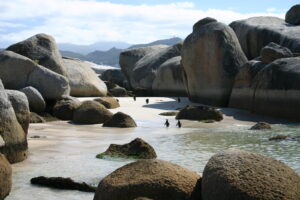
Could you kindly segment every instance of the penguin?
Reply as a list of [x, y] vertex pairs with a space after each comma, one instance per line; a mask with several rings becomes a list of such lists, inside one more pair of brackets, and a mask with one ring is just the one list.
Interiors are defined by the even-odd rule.
[[168, 120], [169, 119], [166, 119], [165, 126], [168, 127], [170, 126], [170, 124]]
[[136, 100], [136, 96], [134, 94], [133, 99], [135, 102]]
[[176, 125], [177, 126], [179, 127], [177, 128], [181, 128], [182, 125], [179, 119]]
[[146, 99], [146, 104], [149, 104], [149, 99]]

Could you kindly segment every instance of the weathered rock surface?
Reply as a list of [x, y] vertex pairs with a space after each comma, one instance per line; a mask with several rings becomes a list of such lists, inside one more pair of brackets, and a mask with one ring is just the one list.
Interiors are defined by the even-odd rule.
[[52, 36], [44, 34], [37, 34], [25, 40], [10, 46], [6, 49], [16, 53], [22, 55], [31, 59], [32, 60], [54, 72], [55, 72], [64, 76], [66, 75], [66, 70], [64, 65], [58, 48], [56, 44], [55, 40]]
[[131, 79], [133, 71], [134, 68], [137, 62], [146, 55], [149, 54], [154, 51], [158, 51], [158, 50], [167, 48], [169, 46], [163, 45], [155, 45], [153, 46], [140, 48], [130, 49], [124, 51], [120, 53], [119, 62], [121, 69], [125, 76], [128, 81], [128, 82], [131, 87]]
[[181, 119], [196, 120], [200, 121], [205, 120], [210, 120], [219, 121], [223, 120], [223, 114], [219, 111], [217, 109], [205, 106], [186, 106], [185, 108], [181, 109], [177, 115], [176, 114], [176, 119]]
[[278, 59], [283, 58], [293, 57], [293, 53], [288, 49], [289, 48], [283, 47], [275, 43], [271, 42], [266, 46], [262, 48], [261, 53], [261, 61], [264, 63], [268, 64]]
[[116, 101], [118, 100], [112, 97], [100, 97], [102, 98], [97, 98], [93, 100], [97, 102], [98, 102], [103, 105], [108, 109], [112, 109], [120, 107], [120, 105], [118, 101]]
[[252, 111], [256, 113], [261, 114], [282, 118], [299, 121], [300, 119], [300, 113], [298, 108], [300, 108], [300, 57], [295, 57], [293, 58], [285, 58], [279, 59], [273, 62], [262, 69], [258, 73], [253, 81], [251, 88], [255, 91], [253, 98], [253, 102]]
[[28, 149], [27, 140], [26, 134], [22, 127], [19, 123], [16, 116], [15, 112], [11, 104], [5, 91], [1, 81], [0, 82], [0, 105], [1, 103], [0, 110], [0, 137], [5, 144], [0, 145], [0, 153], [4, 154], [10, 163], [20, 162], [27, 158]]
[[10, 51], [0, 51], [0, 77], [6, 89], [18, 90], [28, 86], [31, 86], [37, 89], [42, 95], [46, 99], [59, 99], [65, 95], [69, 95], [70, 88], [69, 87], [68, 80], [64, 77], [41, 66], [37, 64], [28, 58]]
[[200, 20], [193, 25], [193, 31], [195, 31], [205, 25], [209, 23], [216, 22], [217, 22], [217, 20], [213, 18], [209, 17], [205, 17], [207, 18], [204, 18]]
[[202, 180], [202, 199], [205, 200], [252, 200], [256, 199], [263, 200], [280, 200], [285, 199], [294, 200], [298, 200], [300, 195], [300, 178], [298, 174], [286, 165], [278, 161], [268, 157], [254, 153], [238, 150], [228, 150], [223, 152], [222, 152], [215, 155], [209, 160], [204, 170]]
[[0, 153], [0, 199], [3, 200], [4, 200], [6, 196], [8, 196], [11, 190], [12, 184], [12, 169], [9, 162], [7, 160], [4, 155]]
[[10, 101], [16, 115], [18, 121], [21, 126], [26, 134], [28, 133], [29, 124], [30, 120], [30, 116], [29, 103], [25, 94], [21, 92], [14, 90], [6, 90], [6, 92], [8, 96], [9, 101]]
[[154, 94], [154, 95], [163, 96], [187, 96], [187, 93], [185, 85], [186, 80], [185, 79], [185, 73], [183, 68], [181, 65], [181, 56], [177, 56], [170, 59], [165, 62], [159, 67], [152, 85], [152, 90]]
[[254, 93], [255, 89], [251, 87], [254, 79], [258, 72], [266, 66], [267, 65], [259, 61], [251, 60], [253, 61], [248, 61], [246, 64], [241, 67], [238, 73], [235, 78], [234, 85], [231, 94], [229, 105], [229, 107], [241, 109], [252, 110], [253, 105]]
[[66, 98], [59, 101], [54, 105], [53, 110], [53, 115], [58, 118], [62, 120], [72, 120], [74, 112], [81, 104], [81, 102], [75, 98]]
[[271, 125], [269, 123], [263, 122], [259, 122], [257, 123], [253, 126], [249, 129], [251, 130], [260, 130], [271, 129]]
[[121, 157], [139, 159], [155, 159], [157, 156], [155, 151], [152, 146], [143, 140], [139, 138], [135, 139], [129, 143], [122, 145], [115, 144], [111, 144], [108, 149], [104, 152], [95, 156], [98, 158], [103, 158], [106, 156], [117, 157]]
[[126, 79], [122, 71], [120, 70], [122, 69], [109, 69], [105, 71], [101, 74], [101, 79], [104, 81], [108, 81], [114, 83], [115, 83], [120, 86], [124, 87], [125, 86], [124, 82], [126, 82]]
[[128, 164], [118, 169], [103, 179], [99, 184], [93, 200], [131, 200], [138, 197], [145, 197], [157, 200], [180, 200], [189, 198], [200, 176], [191, 171], [174, 164], [165, 161], [157, 160], [141, 160], [136, 162]]
[[37, 114], [38, 113], [31, 112], [30, 115], [30, 123], [43, 123], [47, 121], [42, 117]]
[[107, 92], [107, 88], [105, 84], [102, 80], [98, 78], [97, 74], [92, 70], [89, 64], [78, 59], [68, 58], [64, 57], [63, 61], [65, 66], [66, 66], [67, 77], [68, 77], [71, 90], [70, 95], [73, 96], [83, 96], [81, 97], [90, 96], [106, 96]]
[[248, 59], [252, 59], [258, 57], [262, 48], [271, 42], [273, 42], [290, 49], [294, 53], [300, 52], [300, 26], [295, 26], [288, 24], [283, 20], [275, 17], [255, 17], [244, 20], [236, 21], [231, 23], [230, 26], [235, 32], [238, 38], [242, 48]]
[[161, 48], [151, 52], [151, 53], [147, 54], [136, 63], [134, 68], [132, 74], [130, 81], [131, 81], [131, 85], [134, 89], [137, 88], [142, 88], [151, 91], [153, 82], [156, 76], [158, 70], [161, 64], [173, 57], [180, 56], [181, 53], [182, 43], [179, 43], [172, 46], [165, 48]]
[[36, 177], [31, 179], [31, 184], [36, 185], [44, 186], [58, 189], [71, 190], [77, 190], [85, 192], [95, 192], [96, 188], [93, 187], [84, 182], [83, 183], [79, 183], [74, 181], [70, 178], [56, 177], [49, 177], [39, 176], [41, 177]]
[[125, 88], [117, 86], [118, 87], [115, 87], [109, 90], [110, 94], [114, 96], [115, 97], [126, 97], [128, 96], [128, 92]]
[[113, 115], [110, 111], [106, 109], [103, 105], [95, 101], [84, 101], [75, 111], [73, 114], [73, 118], [72, 121], [79, 124], [100, 124], [105, 122], [110, 119]]
[[235, 76], [238, 72], [239, 69], [247, 60], [241, 48], [238, 40], [233, 30], [227, 25], [217, 22], [212, 22], [201, 26], [192, 33], [185, 39], [182, 50], [182, 65], [186, 74], [187, 83], [186, 83], [190, 99], [194, 101], [210, 105], [219, 106], [227, 106], [228, 104]]
[[30, 111], [34, 112], [39, 113], [44, 111], [46, 107], [46, 104], [42, 96], [38, 90], [33, 87], [29, 86], [29, 87], [22, 88], [20, 91], [24, 93], [27, 97], [29, 103]]
[[117, 112], [117, 113], [113, 115], [110, 119], [105, 122], [104, 121], [103, 127], [109, 127], [126, 128], [137, 127], [136, 123], [132, 118], [132, 117], [126, 114], [121, 112]]
[[300, 4], [297, 4], [290, 8], [286, 14], [285, 19], [286, 22], [294, 25], [300, 25]]

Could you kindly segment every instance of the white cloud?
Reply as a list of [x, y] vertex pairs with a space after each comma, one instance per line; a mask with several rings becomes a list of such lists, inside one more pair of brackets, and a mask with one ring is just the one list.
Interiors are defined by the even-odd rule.
[[[250, 13], [244, 14], [231, 10], [219, 10], [215, 9], [203, 10], [196, 9], [193, 3], [187, 2], [182, 2], [169, 4], [153, 5], [132, 5], [116, 4], [108, 2], [101, 2], [92, 0], [15, 0], [11, 1], [0, 1], [0, 29], [7, 28], [7, 31], [15, 21], [22, 21], [26, 27], [16, 32], [11, 32], [0, 35], [0, 40], [4, 40], [12, 42], [17, 42], [38, 33], [42, 32], [53, 35], [58, 42], [66, 42], [78, 44], [87, 44], [99, 41], [124, 41], [132, 43], [148, 42], [154, 40], [174, 36], [184, 37], [191, 32], [193, 24], [200, 19], [209, 16], [215, 18], [224, 23], [229, 23], [235, 20], [248, 18], [254, 16], [258, 16], [271, 15], [283, 18], [284, 14], [273, 14], [274, 9], [270, 9], [265, 13]], [[39, 22], [30, 23], [32, 19]]]

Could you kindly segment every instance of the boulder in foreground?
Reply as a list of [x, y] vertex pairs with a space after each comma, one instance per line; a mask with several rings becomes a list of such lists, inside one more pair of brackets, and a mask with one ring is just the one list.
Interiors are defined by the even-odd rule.
[[125, 165], [104, 178], [99, 184], [93, 200], [131, 200], [140, 197], [145, 197], [157, 200], [181, 200], [189, 198], [199, 178], [198, 174], [189, 170], [168, 162], [159, 160], [139, 160], [139, 161]]
[[103, 127], [111, 127], [126, 128], [137, 127], [136, 123], [132, 118], [132, 117], [124, 113], [120, 112], [114, 114], [110, 119], [105, 122], [104, 121]]
[[103, 158], [106, 156], [117, 157], [121, 157], [139, 159], [153, 159], [157, 157], [156, 153], [152, 146], [143, 140], [139, 138], [136, 138], [136, 139], [127, 144], [121, 145], [115, 144], [111, 144], [108, 149], [104, 152], [100, 154], [97, 155], [97, 158]]
[[6, 199], [4, 198], [7, 196], [8, 196], [11, 190], [12, 182], [12, 169], [9, 162], [7, 160], [4, 155], [0, 153], [0, 200]]
[[255, 125], [250, 128], [250, 130], [258, 130], [271, 129], [271, 125], [269, 123], [263, 122], [259, 122], [255, 124]]
[[292, 200], [298, 200], [300, 196], [300, 178], [297, 173], [286, 165], [278, 161], [268, 157], [258, 154], [240, 150], [228, 150], [216, 154], [209, 160], [204, 170], [202, 180], [202, 199], [205, 200], [259, 200], [281, 200], [285, 199]]
[[300, 25], [300, 4], [297, 4], [290, 8], [286, 14], [285, 19], [286, 22], [294, 25]]
[[195, 120], [199, 121], [206, 120], [210, 120], [219, 121], [223, 120], [223, 115], [221, 112], [214, 108], [206, 106], [186, 106], [186, 107], [179, 111], [180, 112], [176, 115], [176, 119], [180, 119]]
[[110, 111], [106, 109], [103, 105], [95, 101], [85, 101], [77, 108], [73, 114], [73, 118], [72, 121], [79, 124], [100, 124], [105, 122], [110, 119], [113, 115]]

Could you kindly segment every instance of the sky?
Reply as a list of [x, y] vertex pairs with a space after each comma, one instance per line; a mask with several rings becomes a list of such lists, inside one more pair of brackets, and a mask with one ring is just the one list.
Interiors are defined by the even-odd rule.
[[254, 0], [248, 1], [234, 0], [230, 1], [214, 0], [139, 0], [109, 0], [105, 1], [97, 0], [0, 0], [0, 47], [5, 47], [39, 33], [44, 33], [52, 35], [58, 43], [71, 43], [75, 44], [86, 45], [101, 41], [121, 41], [133, 44], [150, 42], [156, 40], [169, 38], [174, 36], [185, 38], [192, 30], [193, 24], [204, 17], [212, 17], [221, 22], [228, 24], [233, 21], [247, 18], [255, 16], [272, 16], [284, 18], [286, 11], [292, 6], [300, 2], [297, 0]]

